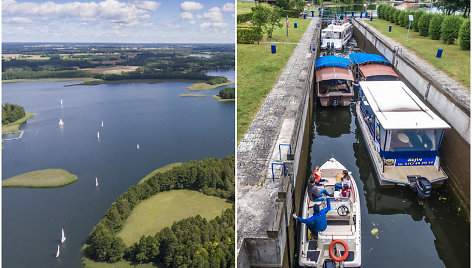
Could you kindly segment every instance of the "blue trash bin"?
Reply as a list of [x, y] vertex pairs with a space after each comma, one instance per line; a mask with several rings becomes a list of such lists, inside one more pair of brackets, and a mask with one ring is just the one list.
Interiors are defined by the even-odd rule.
[[363, 16], [363, 12], [360, 12], [360, 18], [364, 17]]
[[303, 14], [303, 18], [306, 19], [306, 14]]
[[352, 17], [355, 17], [354, 12], [352, 12]]
[[439, 58], [441, 58], [443, 50], [444, 49], [438, 49], [436, 57]]
[[370, 21], [372, 21], [373, 20], [373, 16], [370, 16]]
[[314, 11], [311, 11], [312, 15], [313, 18], [314, 16]]
[[297, 23], [294, 23], [294, 28], [297, 28]]
[[392, 29], [392, 25], [389, 25], [389, 31], [390, 33]]

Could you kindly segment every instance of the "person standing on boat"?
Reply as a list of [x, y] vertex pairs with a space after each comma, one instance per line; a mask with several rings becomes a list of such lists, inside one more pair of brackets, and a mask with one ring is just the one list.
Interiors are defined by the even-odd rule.
[[350, 180], [349, 182], [350, 177], [348, 172], [347, 170], [343, 170], [342, 177], [342, 182], [339, 183], [335, 183], [335, 191], [341, 190], [343, 187], [343, 185], [348, 185], [346, 186], [350, 187]]
[[321, 182], [323, 182], [326, 180], [321, 178], [322, 174], [321, 176], [321, 169], [320, 171], [319, 166], [315, 166], [313, 173], [313, 177], [315, 180], [316, 185], [318, 186], [322, 186]]
[[314, 178], [311, 178], [309, 182], [308, 189], [307, 189], [310, 200], [316, 202], [325, 200], [326, 198], [323, 194], [327, 196], [331, 196], [328, 191], [324, 188], [320, 190], [317, 188], [316, 183]]
[[302, 223], [306, 224], [313, 234], [316, 234], [323, 231], [327, 228], [327, 222], [326, 215], [327, 213], [330, 209], [330, 199], [327, 199], [327, 207], [323, 209], [322, 208], [321, 212], [318, 205], [314, 205], [313, 208], [314, 212], [312, 217], [305, 219], [298, 217], [294, 213], [292, 218], [296, 219]]

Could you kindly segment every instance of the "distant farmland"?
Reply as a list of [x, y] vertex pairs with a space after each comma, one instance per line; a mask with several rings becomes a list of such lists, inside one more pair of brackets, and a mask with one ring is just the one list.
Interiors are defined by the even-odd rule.
[[129, 72], [134, 71], [140, 66], [115, 66], [111, 67], [106, 67], [86, 68], [80, 70], [87, 71], [88, 71], [92, 73], [109, 74], [120, 74], [123, 72]]

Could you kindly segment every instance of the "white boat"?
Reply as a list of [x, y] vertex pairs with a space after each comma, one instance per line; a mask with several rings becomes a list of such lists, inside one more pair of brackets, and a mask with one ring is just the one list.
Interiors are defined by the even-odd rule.
[[[335, 191], [336, 176], [346, 169], [343, 165], [333, 158], [331, 158], [320, 167], [322, 174], [322, 178], [325, 179], [324, 186], [328, 192], [334, 194], [334, 197], [328, 197], [330, 201], [330, 210], [326, 213], [327, 223], [327, 228], [323, 231], [318, 233], [318, 236], [310, 234], [310, 231], [305, 224], [301, 224], [300, 233], [299, 262], [299, 267], [313, 267], [322, 268], [325, 262], [332, 265], [327, 267], [361, 267], [361, 218], [359, 194], [356, 183], [351, 174], [350, 175], [351, 192], [350, 197], [342, 197], [340, 191]], [[301, 216], [299, 217], [306, 218], [313, 216], [313, 210], [312, 208], [314, 204], [321, 204], [320, 210], [326, 207], [326, 201], [320, 202], [311, 202], [306, 191]], [[334, 259], [340, 260], [334, 263]], [[346, 245], [346, 249], [342, 244]]]
[[66, 239], [66, 237], [63, 229], [62, 228], [61, 242], [62, 243], [64, 243]]
[[97, 176], [95, 182], [97, 188], [98, 186], [98, 179]]
[[61, 118], [58, 124], [60, 125], [58, 126], [63, 126], [64, 124], [62, 120]]
[[338, 51], [343, 50], [345, 46], [349, 40], [352, 36], [353, 30], [351, 23], [345, 21], [343, 22], [336, 22], [329, 25], [324, 29], [322, 30], [321, 37], [321, 46], [320, 44], [321, 49], [330, 49]]
[[104, 125], [104, 122], [102, 120], [101, 122], [101, 127], [105, 126]]
[[60, 103], [61, 107], [63, 107], [63, 100], [61, 98]]
[[100, 134], [101, 133], [97, 132], [97, 138], [100, 139]]
[[[432, 183], [442, 184], [448, 177], [440, 166], [439, 151], [444, 131], [451, 127], [432, 111], [401, 81], [361, 81], [359, 94], [360, 100], [356, 106], [357, 117], [364, 139], [377, 174], [380, 185], [393, 185], [393, 184], [410, 186], [417, 193], [419, 198], [427, 198], [431, 193]], [[371, 118], [367, 122], [365, 118]]]
[[140, 148], [139, 144], [137, 144], [137, 150], [141, 149]]
[[60, 254], [60, 246], [58, 245], [57, 247], [56, 258], [58, 258]]

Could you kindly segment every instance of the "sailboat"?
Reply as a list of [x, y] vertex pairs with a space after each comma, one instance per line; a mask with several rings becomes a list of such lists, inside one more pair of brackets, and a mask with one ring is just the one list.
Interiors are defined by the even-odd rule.
[[97, 138], [100, 139], [100, 135], [98, 131], [97, 134]]
[[63, 107], [63, 100], [61, 98], [60, 103], [61, 107]]
[[63, 119], [60, 119], [59, 124], [59, 126], [63, 126], [64, 124], [62, 120]]
[[140, 147], [138, 143], [137, 145], [137, 149], [138, 151]]
[[105, 126], [104, 125], [104, 122], [102, 120], [101, 122], [101, 127]]
[[96, 187], [98, 187], [98, 178], [96, 176], [95, 184], [96, 182]]
[[60, 254], [60, 246], [58, 245], [57, 247], [56, 258], [58, 258]]
[[64, 242], [66, 239], [63, 228], [62, 230], [61, 243], [65, 243]]

